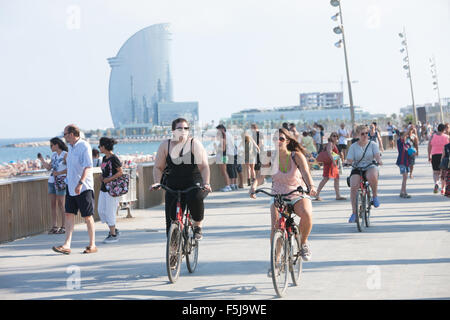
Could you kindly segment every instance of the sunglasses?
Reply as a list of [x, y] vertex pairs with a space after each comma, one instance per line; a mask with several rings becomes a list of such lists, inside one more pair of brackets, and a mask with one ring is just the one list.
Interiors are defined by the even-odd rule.
[[189, 131], [190, 128], [188, 127], [180, 127], [176, 128], [176, 130], [180, 131], [184, 130]]
[[339, 137], [337, 135], [333, 135], [330, 137]]
[[278, 140], [282, 142], [286, 141], [287, 140], [283, 137], [279, 137]]
[[368, 135], [368, 132], [363, 132], [359, 135], [363, 136]]

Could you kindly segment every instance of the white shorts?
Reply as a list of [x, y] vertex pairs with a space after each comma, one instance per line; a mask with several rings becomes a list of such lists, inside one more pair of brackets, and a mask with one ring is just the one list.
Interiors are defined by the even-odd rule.
[[120, 197], [114, 197], [110, 196], [107, 192], [100, 191], [98, 203], [98, 210], [99, 216], [102, 222], [107, 224], [109, 226], [116, 226], [116, 215]]

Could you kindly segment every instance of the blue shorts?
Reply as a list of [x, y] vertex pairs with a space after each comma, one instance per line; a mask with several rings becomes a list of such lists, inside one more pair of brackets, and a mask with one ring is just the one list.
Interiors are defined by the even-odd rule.
[[65, 196], [66, 194], [66, 190], [62, 190], [62, 191], [57, 190], [55, 186], [55, 183], [48, 183], [48, 194], [54, 194], [58, 196]]
[[402, 174], [402, 175], [406, 173], [409, 173], [410, 172], [410, 168], [404, 165], [399, 165], [400, 170], [400, 174]]

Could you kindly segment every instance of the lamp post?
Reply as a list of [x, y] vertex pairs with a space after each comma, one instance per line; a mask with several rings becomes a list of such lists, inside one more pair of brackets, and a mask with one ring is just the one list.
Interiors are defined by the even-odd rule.
[[444, 118], [441, 100], [440, 95], [438, 79], [437, 72], [437, 68], [434, 56], [431, 58], [430, 59], [430, 64], [433, 82], [433, 89], [437, 91], [438, 98], [438, 102], [440, 109], [441, 123], [444, 123]]
[[399, 37], [404, 39], [401, 43], [403, 46], [401, 50], [400, 51], [401, 53], [405, 53], [406, 55], [403, 60], [405, 63], [402, 67], [409, 72], [407, 72], [407, 77], [409, 78], [410, 82], [410, 87], [412, 99], [413, 119], [413, 124], [417, 124], [418, 119], [417, 118], [416, 108], [415, 104], [413, 87], [412, 78], [411, 68], [409, 55], [408, 48], [406, 33], [405, 26], [403, 29], [403, 33], [399, 33]]
[[342, 34], [342, 39], [335, 43], [335, 46], [339, 48], [341, 47], [341, 44], [343, 44], [345, 61], [347, 80], [349, 96], [350, 109], [351, 115], [351, 119], [352, 131], [355, 127], [355, 117], [353, 99], [352, 94], [352, 90], [350, 76], [348, 62], [347, 51], [345, 39], [344, 28], [340, 0], [331, 0], [330, 3], [333, 7], [339, 7], [339, 12], [334, 15], [331, 19], [336, 22], [339, 16], [340, 22], [340, 26], [338, 26], [333, 29], [334, 33], [338, 34]]

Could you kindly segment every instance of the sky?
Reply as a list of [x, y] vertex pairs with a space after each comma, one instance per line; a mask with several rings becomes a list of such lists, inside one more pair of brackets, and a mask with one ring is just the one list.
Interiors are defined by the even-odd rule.
[[[204, 0], [0, 0], [0, 138], [48, 137], [60, 134], [66, 124], [75, 123], [85, 130], [112, 127], [108, 96], [110, 69], [106, 59], [115, 56], [125, 41], [139, 30], [157, 23], [170, 23], [172, 32], [171, 55], [174, 101], [199, 101], [200, 121], [218, 120], [246, 108], [267, 108], [298, 105], [300, 92], [339, 91], [344, 79], [344, 101], [348, 103], [345, 72], [344, 52], [333, 45], [341, 38], [331, 30], [338, 24], [330, 19], [337, 11], [328, 0], [230, 0], [226, 1]], [[411, 104], [410, 86], [403, 65], [403, 56], [400, 52], [401, 40], [398, 35], [405, 26], [408, 39], [413, 84], [416, 104], [437, 102], [437, 93], [433, 90], [429, 59], [434, 55], [437, 64], [441, 97], [450, 97], [450, 0], [341, 0], [349, 62], [350, 77], [353, 83], [353, 103], [372, 113], [398, 113], [401, 108]]]

